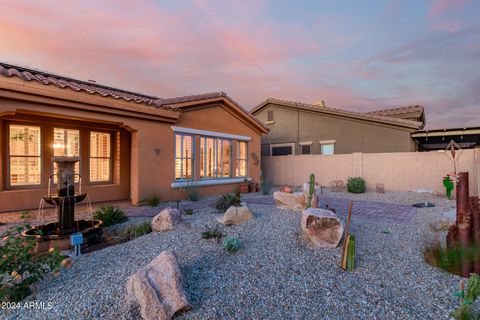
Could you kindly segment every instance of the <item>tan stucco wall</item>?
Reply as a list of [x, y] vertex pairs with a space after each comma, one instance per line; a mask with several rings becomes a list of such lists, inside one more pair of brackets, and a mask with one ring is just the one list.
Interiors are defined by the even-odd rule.
[[[21, 113], [33, 117], [37, 115], [52, 117], [56, 123], [62, 123], [66, 119], [71, 119], [85, 126], [101, 124], [115, 127], [122, 133], [121, 146], [122, 153], [120, 179], [109, 185], [84, 186], [84, 190], [89, 194], [93, 202], [127, 199], [131, 199], [133, 203], [137, 203], [149, 196], [156, 195], [160, 197], [162, 201], [182, 199], [186, 198], [186, 192], [179, 190], [172, 190], [171, 185], [174, 179], [174, 133], [171, 126], [185, 127], [251, 137], [249, 144], [249, 153], [256, 153], [260, 160], [260, 133], [248, 125], [231, 111], [229, 106], [219, 102], [214, 105], [204, 105], [203, 108], [183, 112], [176, 124], [136, 118], [119, 115], [95, 112], [88, 110], [74, 109], [56, 105], [48, 99], [35, 97], [36, 103], [10, 98], [2, 98], [0, 93], [0, 118], [16, 116]], [[18, 190], [10, 190], [0, 183], [0, 212], [37, 208], [41, 197], [47, 193], [46, 186], [46, 179], [40, 187]], [[235, 191], [239, 184], [208, 186], [200, 188], [200, 195], [215, 194]], [[260, 164], [256, 165], [250, 155], [248, 160], [249, 176], [255, 181], [259, 182]], [[6, 146], [2, 146], [0, 166], [4, 165]], [[0, 170], [1, 182], [5, 180], [4, 174], [6, 170]], [[5, 115], [9, 112], [13, 113], [17, 112], [17, 115]], [[232, 162], [232, 170], [235, 162], [234, 156]], [[0, 141], [4, 141], [5, 137], [0, 136]], [[199, 166], [199, 161], [194, 165]]]
[[[380, 153], [359, 153], [325, 156], [317, 155], [280, 156], [262, 157], [262, 168], [265, 176], [271, 180], [274, 185], [281, 185], [285, 184], [299, 186], [305, 182], [311, 173], [315, 174], [320, 185], [329, 186], [332, 180], [342, 180], [346, 183], [348, 177], [359, 176], [366, 180], [367, 188], [374, 189], [377, 183], [384, 183], [386, 191], [410, 191], [421, 188], [431, 189], [440, 195], [445, 193], [442, 180], [445, 175], [453, 171], [453, 164], [444, 152], [433, 151], [431, 152]], [[461, 151], [457, 170], [469, 172], [469, 186], [471, 195], [478, 195], [480, 190], [480, 149], [467, 149]]]
[[301, 151], [299, 142], [313, 141], [311, 148], [311, 154], [321, 154], [319, 140], [335, 140], [335, 154], [347, 154], [355, 152], [371, 153], [376, 152], [403, 152], [414, 151], [415, 146], [410, 136], [412, 130], [366, 121], [302, 110], [298, 110], [271, 104], [254, 115], [263, 123], [267, 123], [268, 111], [273, 111], [274, 124], [267, 124], [271, 132], [263, 137], [262, 144], [272, 144], [295, 143], [295, 153], [300, 155]]

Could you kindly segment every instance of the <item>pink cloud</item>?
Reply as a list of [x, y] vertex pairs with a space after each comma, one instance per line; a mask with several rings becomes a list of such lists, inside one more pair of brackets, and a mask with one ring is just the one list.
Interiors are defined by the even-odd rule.
[[434, 0], [429, 9], [428, 14], [428, 18], [431, 19], [436, 19], [440, 17], [440, 16], [452, 11], [460, 9], [466, 6], [470, 1], [471, 0]]

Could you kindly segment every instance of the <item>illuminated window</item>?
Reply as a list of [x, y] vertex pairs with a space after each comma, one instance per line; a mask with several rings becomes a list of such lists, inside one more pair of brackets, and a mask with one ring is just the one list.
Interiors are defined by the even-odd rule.
[[90, 182], [107, 182], [111, 180], [111, 159], [112, 155], [111, 148], [111, 134], [103, 132], [91, 132], [90, 135]]
[[247, 175], [247, 170], [248, 150], [248, 146], [247, 142], [239, 141], [236, 144], [236, 176], [241, 177], [246, 177]]
[[193, 179], [193, 136], [184, 134], [176, 133], [175, 136], [175, 179]]
[[27, 185], [39, 185], [41, 182], [41, 134], [40, 127], [15, 125], [10, 125], [9, 132], [9, 161], [10, 185], [14, 186]]
[[219, 178], [227, 178], [231, 176], [231, 141], [226, 139], [218, 138], [201, 137], [201, 141], [200, 150], [201, 154], [200, 165], [200, 178], [207, 178], [216, 179]]
[[[66, 129], [60, 128], [54, 128], [54, 142], [53, 146], [54, 152], [54, 156], [61, 156], [80, 157], [80, 135], [79, 130]], [[75, 165], [75, 182], [79, 182], [80, 165], [79, 161]], [[58, 179], [57, 172], [58, 174], [58, 167], [56, 163], [53, 164], [54, 176], [54, 183], [57, 183]]]

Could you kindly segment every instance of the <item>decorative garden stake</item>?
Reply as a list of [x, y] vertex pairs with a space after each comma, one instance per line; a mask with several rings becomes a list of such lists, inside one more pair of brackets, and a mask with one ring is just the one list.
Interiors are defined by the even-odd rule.
[[[345, 232], [344, 240], [342, 257], [341, 266], [342, 269], [347, 270], [347, 266], [348, 248], [348, 244], [350, 239], [349, 234], [349, 228], [352, 211], [352, 201], [350, 201], [349, 205], [347, 221], [346, 225]], [[354, 252], [353, 250], [353, 254], [354, 256]], [[354, 248], [354, 243], [353, 246]]]
[[315, 189], [315, 176], [313, 173], [310, 175], [309, 188], [309, 192], [308, 197], [307, 208], [310, 208], [312, 204], [312, 201]]
[[443, 184], [446, 190], [446, 195], [448, 199], [451, 199], [451, 195], [453, 188], [454, 190], [454, 185], [449, 175], [446, 175], [443, 180]]

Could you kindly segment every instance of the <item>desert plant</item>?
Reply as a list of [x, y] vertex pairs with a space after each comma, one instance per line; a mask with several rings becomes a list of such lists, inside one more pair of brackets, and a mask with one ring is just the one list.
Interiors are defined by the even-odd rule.
[[185, 187], [185, 191], [187, 194], [188, 199], [192, 201], [198, 201], [200, 198], [200, 191], [199, 186], [195, 183], [190, 183]]
[[353, 271], [355, 267], [355, 237], [352, 235], [348, 235], [349, 240], [348, 238], [347, 253], [347, 270], [349, 271]]
[[70, 260], [61, 255], [58, 249], [51, 249], [47, 252], [42, 254], [35, 254], [36, 241], [31, 238], [24, 238], [18, 235], [23, 231], [31, 227], [27, 224], [10, 228], [1, 235], [4, 242], [0, 249], [0, 301], [5, 302], [17, 302], [22, 300], [31, 293], [30, 286], [50, 273], [58, 273], [62, 266], [70, 266]]
[[214, 226], [216, 227], [211, 228], [207, 227], [207, 229], [201, 234], [203, 239], [213, 239], [211, 238], [219, 239], [225, 236], [225, 232], [224, 234], [220, 229], [218, 225]]
[[223, 242], [223, 249], [229, 253], [235, 253], [239, 250], [240, 246], [240, 242], [237, 238], [231, 237], [227, 237]]
[[141, 223], [136, 225], [129, 226], [123, 230], [122, 235], [125, 240], [131, 240], [152, 232], [151, 222], [149, 221], [145, 221]]
[[351, 193], [364, 193], [366, 189], [365, 182], [365, 180], [361, 177], [349, 177], [347, 183], [347, 191]]
[[454, 294], [462, 300], [461, 304], [455, 311], [451, 313], [451, 316], [459, 320], [476, 319], [480, 319], [480, 314], [472, 310], [473, 303], [475, 302], [480, 295], [480, 277], [476, 274], [472, 273], [469, 278], [468, 283], [467, 290], [460, 290]]
[[184, 212], [185, 215], [192, 215], [193, 213], [193, 209], [189, 208], [191, 209], [185, 209]]
[[476, 260], [480, 253], [480, 247], [475, 244], [467, 248], [463, 248], [459, 246], [451, 247], [443, 247], [438, 242], [434, 244], [429, 246], [424, 249], [424, 257], [426, 262], [441, 269], [454, 273], [458, 274], [460, 269], [461, 261], [467, 261], [472, 263]]
[[144, 200], [150, 207], [157, 207], [160, 203], [160, 197], [158, 196], [151, 196], [153, 197], [149, 197]]
[[124, 222], [128, 220], [128, 218], [124, 210], [121, 209], [110, 205], [106, 205], [108, 206], [102, 206], [94, 212], [93, 217], [93, 218], [98, 220], [102, 220], [105, 226], [107, 227], [116, 224]]
[[443, 184], [446, 190], [446, 195], [450, 200], [452, 191], [454, 189], [454, 185], [452, 181], [451, 180], [449, 175], [447, 175], [443, 180]]
[[241, 200], [239, 195], [233, 194], [223, 194], [217, 201], [215, 207], [222, 212], [226, 212], [227, 209], [232, 206], [240, 206]]
[[310, 174], [309, 185], [309, 191], [307, 201], [307, 208], [310, 208], [311, 206], [314, 193], [315, 189], [315, 176], [312, 172], [312, 174]]
[[271, 181], [267, 178], [262, 176], [260, 180], [260, 187], [262, 195], [269, 195], [272, 186]]

